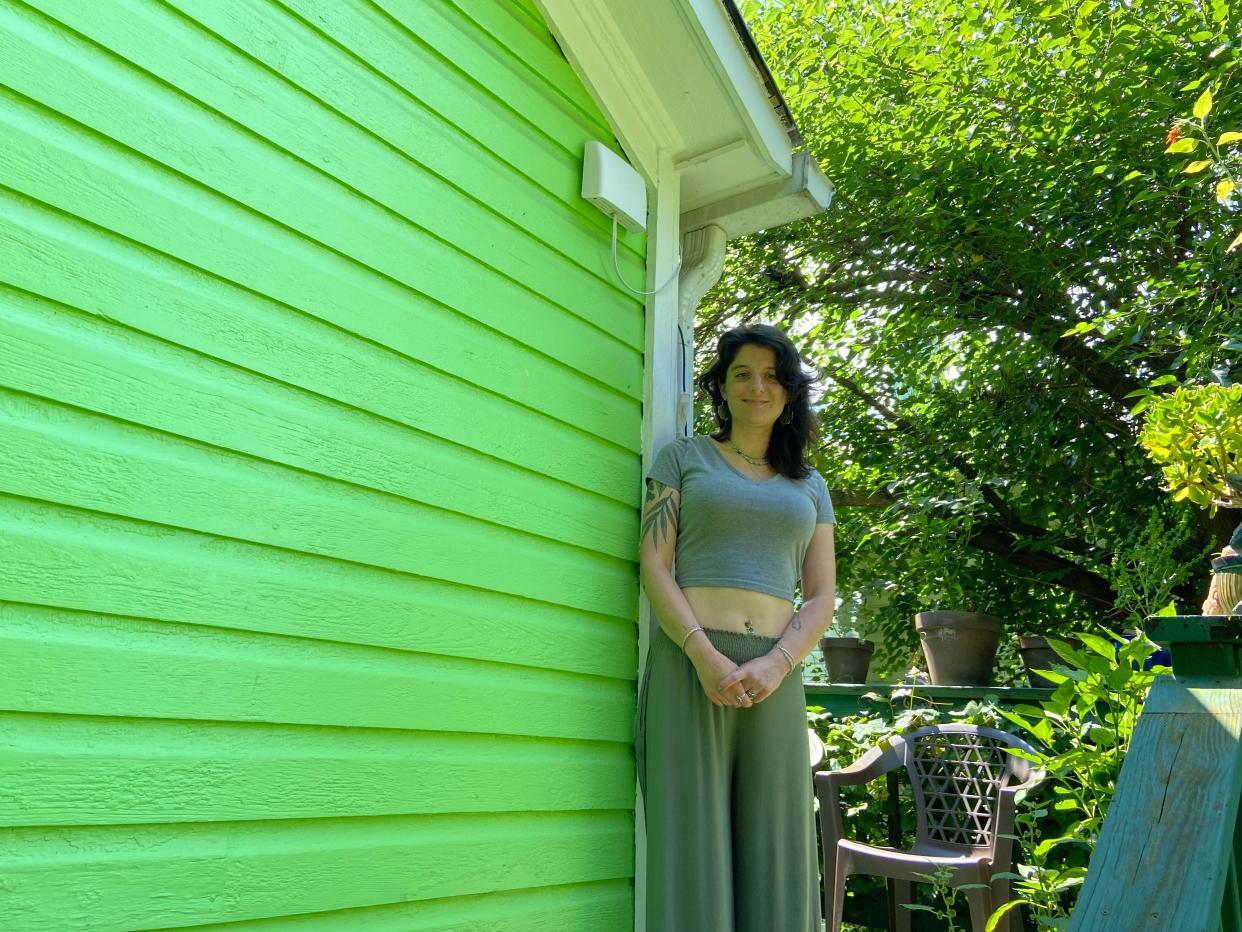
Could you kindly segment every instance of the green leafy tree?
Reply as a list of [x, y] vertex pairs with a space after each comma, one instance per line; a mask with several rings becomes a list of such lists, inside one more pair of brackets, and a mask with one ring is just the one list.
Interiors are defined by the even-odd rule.
[[[1041, 633], [1071, 630], [1087, 618], [1120, 619], [1114, 565], [1146, 566], [1143, 547], [1180, 537], [1186, 542], [1167, 556], [1180, 571], [1237, 521], [1224, 515], [1218, 525], [1188, 502], [1160, 510], [1170, 534], [1152, 534], [1148, 519], [1164, 497], [1158, 476], [1136, 443], [1142, 392], [1239, 378], [1241, 252], [1229, 253], [1239, 194], [1217, 187], [1234, 170], [1219, 135], [1211, 164], [1191, 173], [1170, 144], [1216, 127], [1240, 127], [1238, 12], [1227, 0], [1148, 0], [1135, 4], [1002, 2], [995, 0], [751, 0], [744, 11], [812, 150], [838, 189], [828, 214], [742, 241], [701, 313], [696, 343], [709, 350], [719, 329], [753, 318], [783, 322], [824, 374], [820, 463], [840, 507], [841, 589], [862, 596], [871, 616], [854, 624], [887, 632], [887, 663], [905, 662], [913, 645], [909, 616], [920, 609], [968, 607], [1004, 615], [1012, 627]], [[1174, 591], [1187, 606], [1199, 597], [1193, 581]], [[1194, 516], [1195, 534], [1181, 534], [1188, 513]], [[1210, 111], [1192, 114], [1210, 89]]]
[[[1182, 170], [1185, 174], [1194, 175], [1206, 173], [1217, 201], [1228, 207], [1234, 207], [1233, 196], [1239, 185], [1239, 177], [1242, 172], [1242, 156], [1238, 155], [1235, 147], [1242, 143], [1242, 132], [1232, 130], [1223, 132], [1214, 141], [1208, 127], [1208, 119], [1215, 103], [1210, 86], [1196, 100], [1192, 111], [1193, 117], [1178, 120], [1168, 134], [1166, 154], [1195, 154]], [[1230, 241], [1226, 251], [1230, 252], [1242, 245], [1242, 231]]]

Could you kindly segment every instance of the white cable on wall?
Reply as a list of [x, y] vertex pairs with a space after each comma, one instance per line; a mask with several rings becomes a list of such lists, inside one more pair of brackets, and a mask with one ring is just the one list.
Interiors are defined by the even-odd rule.
[[642, 296], [650, 296], [660, 292], [675, 280], [682, 265], [682, 258], [680, 251], [676, 265], [664, 283], [651, 291], [647, 291], [634, 288], [625, 281], [620, 272], [618, 258], [618, 220], [614, 217], [612, 223], [611, 243], [612, 259], [615, 273], [618, 280], [623, 286], [633, 293]]

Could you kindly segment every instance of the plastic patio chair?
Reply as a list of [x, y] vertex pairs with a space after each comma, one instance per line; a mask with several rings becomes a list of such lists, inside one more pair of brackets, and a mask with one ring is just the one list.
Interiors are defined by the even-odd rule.
[[[998, 730], [969, 725], [949, 724], [921, 728], [873, 749], [845, 770], [817, 772], [814, 779], [819, 802], [824, 864], [824, 892], [827, 932], [840, 932], [847, 877], [860, 873], [887, 877], [894, 932], [909, 932], [912, 912], [902, 905], [911, 902], [911, 882], [927, 882], [927, 876], [948, 867], [951, 885], [979, 884], [983, 886], [965, 890], [974, 932], [982, 932], [992, 911], [1010, 900], [1008, 879], [993, 879], [992, 873], [1011, 871], [1016, 800], [1043, 780], [1044, 772], [1028, 761], [1006, 752], [1006, 746], [1034, 753], [1024, 741]], [[915, 841], [910, 850], [871, 845], [843, 837], [839, 788], [866, 783], [903, 766], [910, 777], [917, 817]], [[1007, 930], [1011, 911], [997, 928]]]
[[808, 748], [810, 767], [812, 771], [816, 770], [823, 764], [826, 754], [826, 749], [822, 740], [813, 729], [808, 728]]

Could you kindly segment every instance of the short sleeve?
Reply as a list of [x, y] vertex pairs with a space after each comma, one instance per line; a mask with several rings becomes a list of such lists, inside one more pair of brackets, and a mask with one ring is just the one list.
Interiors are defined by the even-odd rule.
[[822, 476], [816, 470], [814, 474], [816, 493], [817, 517], [817, 524], [827, 523], [836, 524], [835, 514], [829, 491]]
[[646, 479], [654, 479], [665, 485], [677, 490], [681, 488], [684, 455], [686, 444], [685, 439], [677, 439], [670, 442], [661, 448], [647, 474]]

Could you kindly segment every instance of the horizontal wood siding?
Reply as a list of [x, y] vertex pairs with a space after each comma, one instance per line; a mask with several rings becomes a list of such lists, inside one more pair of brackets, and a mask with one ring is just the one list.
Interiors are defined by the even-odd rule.
[[[613, 276], [608, 221], [578, 196], [582, 144], [611, 133], [531, 4], [517, 0], [38, 0], [0, 4], [0, 667], [0, 929], [26, 930], [195, 928], [608, 932], [632, 927], [636, 552], [644, 309]], [[643, 237], [621, 236], [621, 273], [643, 282]]]

